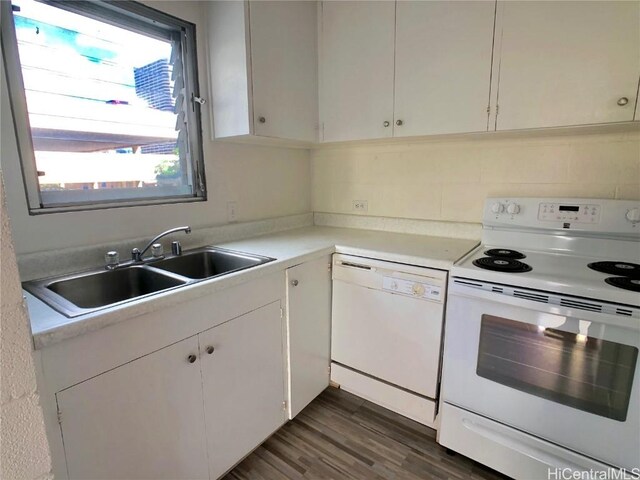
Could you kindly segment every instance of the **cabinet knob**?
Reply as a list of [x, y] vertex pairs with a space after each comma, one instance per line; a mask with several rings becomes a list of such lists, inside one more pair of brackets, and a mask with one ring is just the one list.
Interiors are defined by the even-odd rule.
[[207, 346], [206, 349], [206, 353], [209, 354], [209, 355], [214, 353], [215, 349], [213, 346]]
[[259, 122], [264, 124], [265, 122], [266, 124], [266, 118], [264, 116], [260, 116], [258, 119]]
[[291, 285], [295, 287], [296, 286], [300, 283], [299, 282], [298, 280], [292, 280], [290, 283]]
[[627, 97], [622, 97], [617, 101], [617, 105], [622, 106], [624, 106], [628, 104], [629, 100]]
[[403, 125], [403, 121], [399, 119], [396, 121], [396, 125], [398, 126], [402, 126]]
[[194, 363], [195, 362], [197, 358], [196, 355], [192, 354], [191, 354], [187, 357], [187, 361], [190, 363]]
[[389, 127], [390, 123], [389, 121], [384, 121], [383, 124], [384, 127]]

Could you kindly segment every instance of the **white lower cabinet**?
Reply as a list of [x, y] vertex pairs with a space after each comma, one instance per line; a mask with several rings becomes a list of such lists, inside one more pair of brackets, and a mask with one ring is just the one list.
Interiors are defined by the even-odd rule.
[[201, 357], [201, 365], [210, 473], [212, 479], [218, 478], [281, 426], [285, 421], [285, 389], [283, 343], [283, 334], [280, 301], [266, 306], [199, 334]]
[[289, 418], [294, 417], [329, 385], [331, 305], [331, 257], [322, 258], [292, 267], [286, 270], [287, 290], [287, 309], [289, 344], [289, 380], [290, 384], [289, 395]]
[[63, 390], [56, 394], [67, 471], [69, 479], [216, 479], [242, 459], [285, 422], [285, 385], [284, 332], [280, 300], [269, 304]]
[[189, 363], [189, 355], [198, 355], [198, 338], [193, 336], [57, 393], [57, 399], [68, 474], [70, 479], [167, 479], [186, 478], [199, 479], [208, 478], [208, 473], [201, 375], [198, 362]]

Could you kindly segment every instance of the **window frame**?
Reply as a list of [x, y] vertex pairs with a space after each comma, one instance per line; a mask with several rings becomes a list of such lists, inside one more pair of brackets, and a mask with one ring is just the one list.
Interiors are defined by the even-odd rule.
[[[114, 25], [166, 40], [179, 31], [184, 74], [185, 108], [190, 161], [188, 174], [192, 181], [192, 193], [183, 195], [127, 197], [119, 199], [110, 199], [44, 204], [40, 190], [31, 130], [13, 15], [13, 7], [10, 1], [1, 0], [0, 5], [0, 34], [4, 72], [6, 79], [24, 186], [30, 215], [139, 206], [203, 201], [207, 200], [201, 115], [201, 103], [193, 99], [200, 99], [196, 38], [196, 26], [192, 23], [131, 0], [78, 0], [71, 2], [64, 0], [36, 0], [42, 3]], [[69, 197], [80, 196], [70, 190]], [[122, 189], [123, 193], [132, 189]]]

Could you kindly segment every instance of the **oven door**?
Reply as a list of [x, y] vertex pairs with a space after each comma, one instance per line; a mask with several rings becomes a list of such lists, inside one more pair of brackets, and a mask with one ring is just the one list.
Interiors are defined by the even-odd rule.
[[640, 466], [640, 369], [638, 365], [638, 348], [640, 344], [640, 321], [635, 318], [546, 304], [458, 284], [453, 280], [450, 286], [446, 320], [442, 394], [444, 401], [495, 420], [617, 467], [635, 468]]

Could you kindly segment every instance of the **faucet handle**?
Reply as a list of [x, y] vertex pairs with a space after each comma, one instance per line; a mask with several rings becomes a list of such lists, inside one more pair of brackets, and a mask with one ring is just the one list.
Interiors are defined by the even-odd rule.
[[136, 247], [131, 250], [131, 256], [133, 261], [140, 261], [141, 257], [141, 252], [139, 248]]
[[164, 250], [163, 252], [163, 247], [161, 243], [154, 243], [151, 248], [152, 256], [155, 258], [163, 256]]
[[114, 269], [118, 266], [119, 262], [119, 255], [117, 251], [109, 251], [104, 255], [105, 261], [105, 268], [109, 270]]

